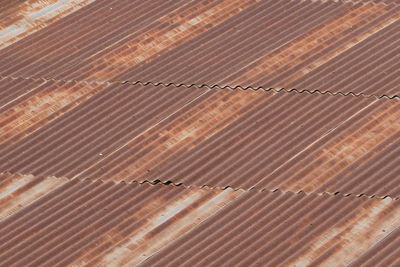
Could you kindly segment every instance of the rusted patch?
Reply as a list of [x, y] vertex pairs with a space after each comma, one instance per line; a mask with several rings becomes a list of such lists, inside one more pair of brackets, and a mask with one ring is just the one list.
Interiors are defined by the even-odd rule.
[[[117, 180], [125, 179], [134, 175], [143, 175], [150, 169], [156, 166], [172, 157], [176, 154], [188, 151], [200, 143], [206, 140], [229, 125], [248, 112], [245, 108], [250, 106], [254, 108], [264, 100], [270, 96], [260, 91], [248, 91], [244, 92], [240, 90], [232, 91], [220, 90], [210, 98], [203, 102], [196, 108], [194, 108], [189, 112], [182, 115], [172, 124], [155, 127], [137, 137], [124, 146], [131, 148], [141, 148], [132, 159], [123, 159], [104, 176]], [[131, 160], [132, 163], [126, 165], [126, 160]], [[165, 127], [162, 131], [159, 129]]]
[[282, 185], [282, 189], [285, 190], [312, 192], [320, 187], [330, 179], [334, 177], [350, 165], [356, 163], [359, 165], [365, 162], [376, 154], [385, 149], [389, 144], [383, 144], [387, 139], [400, 131], [400, 104], [395, 102], [371, 114], [368, 123], [344, 137], [326, 147], [307, 165], [297, 171], [303, 175], [297, 179], [293, 179]]
[[[370, 205], [362, 209], [351, 218], [340, 225], [330, 228], [322, 234], [318, 236], [307, 251], [289, 265], [292, 266], [308, 266], [314, 262], [321, 261], [322, 266], [346, 266], [364, 253], [375, 244], [377, 244], [393, 231], [400, 226], [400, 207], [397, 202], [387, 198], [382, 200], [373, 201]], [[330, 253], [326, 259], [321, 260], [325, 253]]]
[[[124, 237], [124, 240], [112, 248], [111, 250], [92, 261], [87, 257], [75, 262], [74, 266], [88, 265], [97, 266], [117, 266], [127, 265], [131, 266], [139, 263], [146, 259], [171, 242], [190, 230], [240, 195], [241, 191], [225, 190], [220, 190], [194, 189], [194, 188], [187, 191], [186, 193], [170, 202], [164, 203], [162, 208], [147, 218], [145, 224], [139, 228], [134, 230], [128, 238]], [[150, 209], [154, 209], [159, 208], [157, 199], [146, 204], [146, 206], [151, 205]], [[113, 235], [109, 235], [110, 239], [115, 239], [111, 242], [120, 241], [121, 237], [115, 232]], [[144, 212], [140, 210], [135, 216]], [[137, 219], [144, 219], [139, 217]]]
[[235, 0], [224, 0], [213, 6], [208, 8], [209, 3], [206, 1], [195, 5], [188, 10], [182, 13], [178, 11], [159, 19], [157, 28], [146, 32], [135, 39], [131, 41], [122, 40], [113, 46], [118, 47], [124, 42], [123, 48], [119, 48], [117, 52], [108, 55], [93, 64], [93, 69], [99, 69], [99, 71], [89, 74], [89, 78], [108, 80], [134, 66], [147, 61], [152, 58], [165, 53], [218, 25], [242, 11], [260, 1], [258, 0], [245, 1]]
[[0, 48], [5, 47], [51, 24], [90, 3], [96, 0], [71, 0], [73, 1], [65, 0], [29, 0], [13, 8], [11, 14], [8, 14], [0, 19]]
[[69, 179], [61, 179], [50, 177], [45, 179], [41, 178], [36, 178], [32, 175], [10, 174], [6, 173], [0, 175], [0, 220], [14, 213], [28, 204], [36, 200], [67, 181]]
[[0, 148], [11, 144], [30, 134], [63, 114], [100, 91], [105, 89], [107, 85], [98, 85], [86, 83], [58, 83], [48, 82], [45, 87], [39, 87], [37, 93], [33, 92], [32, 96], [24, 100], [2, 114], [0, 121]]
[[[279, 84], [271, 83], [275, 87], [285, 87], [291, 82], [306, 74], [369, 37], [397, 20], [400, 16], [399, 14], [388, 18], [365, 32], [355, 34], [354, 31], [390, 11], [385, 4], [368, 4], [357, 6], [318, 28], [304, 35], [258, 60], [250, 66], [245, 73], [234, 79], [233, 84], [243, 84], [249, 81], [269, 80], [270, 81], [280, 76], [284, 72], [290, 69], [310, 61], [313, 56], [318, 54], [328, 47], [332, 47], [337, 44], [335, 49], [310, 63], [305, 67], [293, 73], [285, 75], [284, 81]], [[342, 42], [347, 36], [352, 35], [350, 41]]]

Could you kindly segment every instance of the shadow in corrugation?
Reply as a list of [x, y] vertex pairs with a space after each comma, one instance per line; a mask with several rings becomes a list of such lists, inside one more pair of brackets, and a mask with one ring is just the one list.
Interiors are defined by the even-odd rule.
[[0, 261], [2, 265], [41, 265], [64, 266], [68, 264], [106, 264], [110, 261], [124, 263], [140, 262], [183, 234], [189, 231], [213, 214], [238, 197], [243, 192], [230, 189], [187, 188], [183, 186], [142, 184], [134, 182], [129, 184], [122, 182], [118, 183], [75, 179], [71, 180], [52, 177], [42, 178], [29, 175], [13, 175], [8, 173], [1, 176], [2, 186], [13, 189], [7, 191], [13, 202], [1, 202], [2, 212], [5, 204], [6, 210], [13, 210], [14, 214], [9, 214], [0, 223], [1, 240]]
[[212, 2], [198, 1], [149, 2], [131, 1], [127, 3], [119, 1], [109, 1], [105, 4], [96, 1], [76, 11], [39, 31], [0, 51], [1, 75], [12, 76], [55, 78], [61, 80], [134, 81], [141, 80], [167, 83], [202, 84], [226, 86], [292, 88], [338, 92], [393, 96], [398, 94], [397, 65], [398, 32], [400, 13], [398, 2], [357, 1], [287, 1], [283, 4], [275, 1], [221, 1]]
[[[202, 266], [206, 265], [217, 266], [224, 264], [235, 266], [248, 266], [252, 264], [271, 266], [288, 266], [294, 264], [305, 265], [320, 264], [329, 266], [332, 262], [340, 266], [348, 264], [361, 255], [370, 251], [382, 251], [376, 245], [386, 241], [390, 245], [395, 245], [395, 241], [390, 242], [387, 238], [391, 236], [391, 232], [399, 227], [398, 219], [400, 207], [398, 201], [382, 200], [374, 200], [362, 197], [343, 197], [323, 195], [319, 196], [312, 194], [307, 196], [303, 193], [259, 192], [250, 190], [220, 212], [145, 261], [141, 266], [190, 265]], [[386, 257], [387, 263], [394, 262], [397, 257]]]

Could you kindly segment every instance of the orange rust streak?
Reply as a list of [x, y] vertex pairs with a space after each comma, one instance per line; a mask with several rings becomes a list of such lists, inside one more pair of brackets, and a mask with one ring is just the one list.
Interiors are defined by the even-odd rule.
[[[311, 57], [344, 38], [353, 32], [355, 28], [358, 28], [370, 22], [379, 16], [388, 12], [384, 4], [376, 5], [370, 3], [350, 10], [341, 16], [326, 24], [321, 28], [312, 31], [272, 53], [267, 55], [254, 64], [254, 67], [236, 79], [235, 83], [239, 84], [245, 81], [261, 79], [267, 75], [271, 79], [280, 75], [283, 71], [303, 63]], [[321, 65], [375, 33], [388, 25], [398, 19], [398, 16], [389, 19], [359, 36], [354, 36], [354, 38], [348, 42], [339, 46], [333, 51], [314, 62], [309, 64], [307, 67], [285, 78], [284, 84], [274, 87], [284, 87], [292, 81], [297, 79]], [[350, 32], [347, 30], [354, 29]]]
[[[302, 190], [306, 192], [311, 192], [318, 188], [330, 179], [334, 177], [347, 167], [354, 163], [361, 164], [365, 162], [378, 152], [377, 147], [390, 137], [399, 132], [400, 128], [400, 104], [396, 103], [387, 106], [385, 109], [371, 115], [368, 124], [336, 142], [321, 151], [317, 157], [313, 159], [311, 165], [312, 167], [308, 174], [301, 178], [301, 180], [290, 181], [282, 186], [286, 190], [291, 190], [295, 191]], [[378, 149], [382, 150], [386, 147], [383, 146]], [[303, 169], [309, 167], [304, 165]]]
[[363, 207], [354, 217], [340, 225], [331, 228], [322, 234], [317, 236], [310, 248], [297, 259], [289, 265], [292, 266], [307, 266], [317, 259], [330, 249], [336, 246], [340, 248], [336, 250], [322, 263], [322, 266], [346, 266], [355, 259], [360, 256], [375, 244], [377, 244], [394, 230], [400, 226], [400, 207], [397, 202], [389, 199], [375, 200], [369, 207]]
[[75, 0], [71, 1], [51, 0], [28, 0], [8, 12], [11, 13], [4, 17], [0, 18], [0, 48], [7, 46], [49, 25], [88, 4], [95, 0]]
[[[127, 43], [124, 48], [117, 53], [109, 55], [103, 58], [98, 62], [93, 64], [94, 69], [100, 68], [100, 70], [91, 74], [90, 77], [108, 80], [120, 73], [155, 56], [159, 56], [165, 53], [195, 37], [218, 25], [259, 1], [259, 0], [246, 1], [236, 0], [225, 0], [212, 7], [192, 18], [190, 16], [204, 6], [204, 2], [194, 6], [188, 11], [182, 14], [174, 14], [160, 19], [159, 22], [166, 26], [150, 31]], [[101, 66], [105, 66], [103, 69]]]
[[[0, 136], [0, 144], [4, 145], [8, 145], [12, 142], [16, 142], [25, 136], [42, 127], [48, 123], [92, 96], [96, 93], [106, 88], [104, 85], [96, 85], [77, 83], [75, 84], [70, 84], [56, 85], [57, 88], [45, 91], [41, 91], [7, 111], [0, 120], [0, 127], [1, 131]], [[16, 138], [12, 138], [20, 134], [23, 134]]]
[[[190, 189], [190, 191], [168, 203], [164, 203], [163, 208], [145, 218], [146, 223], [139, 228], [134, 230], [126, 239], [121, 242], [117, 239], [112, 241], [115, 245], [110, 251], [102, 254], [96, 259], [88, 264], [94, 266], [107, 266], [111, 265], [126, 266], [124, 265], [132, 266], [140, 263], [164, 247], [171, 242], [192, 229], [213, 214], [239, 196], [241, 192], [228, 189], [224, 190]], [[86, 265], [89, 259], [85, 258], [75, 263], [78, 265]]]
[[[242, 110], [245, 106], [252, 105], [252, 108], [256, 107], [261, 101], [266, 99], [264, 93], [256, 91], [248, 91], [244, 92], [240, 90], [234, 91], [230, 91], [220, 90], [218, 94], [213, 96], [210, 101], [203, 104], [201, 108], [195, 109], [181, 117], [177, 123], [164, 130], [159, 133], [154, 132], [159, 129], [152, 129], [153, 134], [157, 134], [157, 138], [151, 143], [141, 144], [142, 149], [151, 148], [151, 151], [126, 168], [113, 175], [114, 179], [119, 180], [118, 177], [128, 177], [134, 174], [141, 174], [163, 162], [178, 152], [187, 151], [193, 148], [193, 147], [209, 138], [229, 125], [246, 113]], [[149, 135], [147, 133], [142, 135]]]

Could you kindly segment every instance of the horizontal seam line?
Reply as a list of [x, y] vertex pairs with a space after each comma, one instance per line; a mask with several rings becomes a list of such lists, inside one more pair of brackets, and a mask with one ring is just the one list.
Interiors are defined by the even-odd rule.
[[158, 82], [128, 81], [129, 80], [121, 81], [103, 81], [95, 80], [91, 81], [87, 80], [68, 80], [49, 78], [43, 78], [15, 76], [4, 76], [0, 75], [0, 79], [14, 79], [35, 80], [33, 81], [41, 80], [47, 82], [51, 81], [58, 82], [72, 83], [73, 82], [79, 83], [98, 84], [117, 84], [138, 85], [147, 86], [149, 85], [166, 87], [174, 86], [172, 87], [201, 88], [215, 89], [232, 90], [251, 90], [255, 91], [260, 90], [267, 92], [284, 93], [325, 95], [338, 96], [346, 96], [366, 98], [383, 99], [391, 99], [400, 100], [400, 95], [395, 95], [391, 96], [383, 94], [384, 95], [369, 94], [361, 93], [345, 92], [332, 92], [328, 90], [324, 91], [318, 89], [312, 90], [291, 88], [293, 89], [280, 88], [266, 87], [268, 88], [260, 87], [255, 87], [249, 86], [245, 87], [240, 85], [235, 86], [225, 85], [227, 86], [200, 84], [196, 84], [174, 83], [172, 82], [168, 83]]
[[17, 172], [13, 172], [6, 171], [0, 172], [0, 176], [1, 175], [7, 174], [12, 175], [28, 176], [30, 175], [34, 178], [47, 178], [62, 179], [66, 179], [70, 181], [76, 180], [81, 181], [92, 181], [90, 182], [99, 181], [105, 183], [111, 182], [115, 184], [131, 184], [135, 183], [140, 184], [148, 184], [152, 186], [156, 186], [157, 185], [162, 186], [183, 187], [187, 189], [195, 189], [193, 188], [202, 189], [218, 190], [222, 191], [226, 190], [241, 191], [246, 192], [255, 191], [260, 193], [265, 192], [276, 193], [274, 192], [288, 193], [303, 194], [307, 196], [312, 195], [322, 196], [325, 194], [329, 196], [347, 197], [354, 198], [360, 198], [362, 197], [370, 199], [379, 199], [377, 200], [389, 199], [393, 201], [397, 201], [400, 200], [400, 196], [398, 197], [393, 197], [389, 195], [381, 196], [373, 195], [369, 195], [362, 193], [358, 194], [352, 193], [330, 192], [326, 191], [320, 192], [306, 192], [302, 190], [297, 191], [297, 192], [289, 190], [282, 190], [278, 188], [272, 189], [265, 189], [267, 188], [259, 189], [253, 187], [246, 189], [238, 187], [226, 186], [220, 186], [200, 185], [202, 186], [194, 185], [190, 185], [182, 183], [176, 183], [170, 180], [164, 181], [158, 180], [160, 179], [150, 180], [146, 179], [141, 181], [135, 179], [130, 181], [122, 180], [117, 181], [111, 180], [96, 179], [80, 178], [58, 177], [50, 175], [48, 176], [40, 175], [28, 174], [24, 174]]

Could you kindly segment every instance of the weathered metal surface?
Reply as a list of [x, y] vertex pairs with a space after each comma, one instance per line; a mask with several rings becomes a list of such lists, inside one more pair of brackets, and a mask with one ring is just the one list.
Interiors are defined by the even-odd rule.
[[367, 266], [371, 267], [376, 266], [398, 266], [400, 263], [400, 228], [397, 228], [384, 239], [377, 243], [370, 249], [365, 253], [357, 259], [350, 265], [351, 267], [362, 266]]
[[50, 177], [46, 179], [35, 177], [32, 175], [23, 175], [7, 173], [0, 173], [0, 221], [1, 221], [31, 203], [45, 195], [67, 181], [67, 179], [58, 179]]
[[[246, 1], [232, 0], [158, 0], [152, 1], [48, 0], [0, 1], [0, 173], [0, 247], [0, 266], [49, 266], [198, 265], [343, 266], [400, 266], [400, 210], [400, 101], [383, 97], [399, 95], [400, 0], [371, 1], [255, 0]], [[195, 86], [136, 85], [103, 82], [128, 80], [172, 83], [287, 88], [340, 92], [346, 95], [277, 92], [272, 90], [211, 89]], [[184, 183], [180, 186], [131, 182], [144, 180]], [[354, 96], [350, 93], [382, 96]]]
[[294, 191], [345, 193], [400, 197], [399, 176], [400, 102], [396, 100], [346, 96], [297, 93], [276, 93], [272, 91], [234, 90], [165, 86], [117, 84], [108, 85], [71, 82], [46, 82], [37, 86], [36, 81], [32, 81], [34, 89], [26, 91], [20, 89], [21, 95], [3, 106], [1, 122], [0, 171], [10, 171], [45, 176], [98, 179], [119, 181], [146, 180], [171, 181], [188, 185], [268, 189], [278, 189]]
[[[46, 1], [41, 6], [71, 6], [63, 16], [42, 29], [0, 50], [0, 74], [4, 76], [89, 80], [106, 81], [120, 80], [192, 84], [202, 84], [227, 86], [290, 88], [349, 93], [358, 93], [395, 96], [399, 95], [400, 29], [400, 1], [335, 1], [289, 0], [285, 1], [263, 0], [240, 1], [236, 0], [197, 1], [117, 1], [53, 1]], [[24, 11], [16, 12], [14, 6], [15, 17], [24, 16]], [[21, 5], [30, 5], [30, 0]], [[51, 15], [56, 11], [49, 9]]]
[[[9, 212], [6, 217], [0, 217], [0, 265], [5, 266], [68, 266], [130, 266], [140, 264], [144, 266], [195, 266], [220, 266], [223, 262], [229, 266], [259, 264], [273, 266], [308, 266], [312, 264], [343, 266], [352, 263], [356, 266], [368, 266], [373, 264], [391, 266], [399, 259], [396, 253], [400, 226], [400, 202], [389, 198], [379, 199], [364, 197], [346, 197], [338, 195], [271, 192], [271, 191], [242, 190], [202, 188], [167, 185], [156, 185], [133, 183], [118, 183], [75, 179], [71, 180], [53, 177], [41, 178], [30, 175], [16, 175], [6, 173], [0, 175], [0, 186], [7, 189], [2, 191], [0, 210]], [[6, 199], [19, 200], [11, 202]]]
[[[127, 264], [131, 265], [141, 262], [170, 243], [194, 228], [243, 193], [242, 191], [177, 187], [173, 186], [130, 183], [119, 183], [83, 180], [69, 180], [52, 177], [41, 179], [31, 176], [5, 174], [0, 177], [1, 187], [4, 183], [13, 190], [4, 191], [5, 196], [31, 203], [12, 215], [0, 221], [0, 265], [5, 266], [64, 266], [68, 265], [79, 266], [87, 265], [98, 266], [121, 266]], [[15, 203], [1, 202], [1, 211], [15, 208]]]
[[[63, 115], [66, 112], [72, 109], [82, 102], [86, 101], [95, 94], [100, 92], [105, 89], [107, 85], [92, 84], [88, 83], [64, 82], [47, 81], [41, 80], [36, 81], [15, 79], [15, 81], [11, 81], [12, 79], [7, 78], [0, 81], [1, 87], [5, 89], [3, 93], [14, 95], [12, 99], [0, 106], [0, 126], [1, 130], [0, 135], [0, 148], [6, 147], [18, 141], [40, 129], [52, 121]], [[14, 82], [14, 86], [9, 85]]]
[[[141, 266], [252, 266], [345, 266], [357, 259], [362, 255], [383, 252], [378, 246], [383, 242], [388, 246], [394, 246], [397, 241], [390, 236], [400, 227], [400, 202], [389, 199], [376, 199], [333, 196], [321, 195], [323, 196], [275, 192], [256, 192], [252, 190], [244, 194], [224, 209], [144, 262]], [[388, 267], [396, 261], [396, 257], [386, 258]]]
[[60, 0], [28, 0], [15, 5], [11, 5], [7, 6], [1, 5], [0, 18], [0, 49], [10, 45], [41, 29], [46, 27], [88, 4], [96, 0], [74, 0], [70, 1]]

